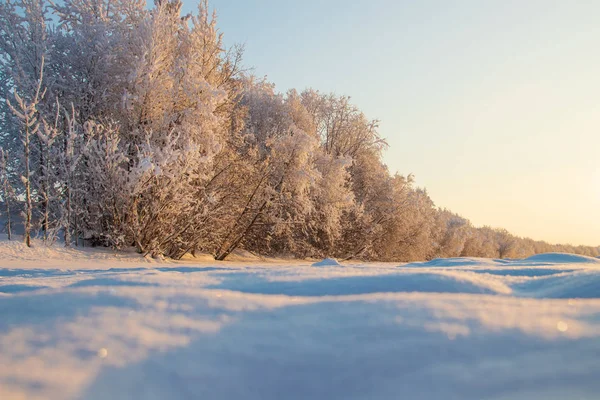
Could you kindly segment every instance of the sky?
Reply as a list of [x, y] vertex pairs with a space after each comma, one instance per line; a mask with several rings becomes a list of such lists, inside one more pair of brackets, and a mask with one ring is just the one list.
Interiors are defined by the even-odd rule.
[[[276, 84], [279, 90], [311, 88], [351, 96], [353, 101], [370, 118], [381, 120], [380, 132], [391, 146], [383, 158], [392, 172], [415, 175], [417, 184], [426, 188], [436, 205], [455, 211], [479, 226], [503, 227], [518, 235], [558, 243], [600, 245], [600, 41], [600, 1], [506, 0], [421, 0], [417, 1], [355, 0], [247, 0], [212, 0], [226, 44], [245, 44], [245, 65]], [[186, 12], [195, 8], [198, 0], [184, 0]]]

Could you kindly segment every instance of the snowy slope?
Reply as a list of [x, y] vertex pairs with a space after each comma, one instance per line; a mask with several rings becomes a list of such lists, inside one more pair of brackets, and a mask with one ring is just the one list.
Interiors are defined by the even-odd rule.
[[598, 352], [600, 348], [600, 260], [560, 254], [542, 255], [523, 260], [450, 259], [404, 265], [343, 263], [313, 267], [311, 262], [260, 261], [155, 263], [132, 255], [106, 251], [24, 248], [21, 244], [0, 242], [0, 399], [476, 399], [597, 399], [600, 392]]

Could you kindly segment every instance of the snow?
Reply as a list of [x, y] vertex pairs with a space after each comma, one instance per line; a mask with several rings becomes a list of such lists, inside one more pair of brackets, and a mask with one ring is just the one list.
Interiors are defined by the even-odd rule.
[[343, 267], [313, 268], [310, 262], [252, 258], [220, 263], [204, 259], [176, 262], [146, 260], [134, 254], [92, 249], [68, 250], [38, 246], [30, 250], [17, 243], [0, 242], [0, 398], [5, 399], [268, 399], [491, 399], [498, 400], [595, 399], [600, 391], [598, 353], [600, 349], [600, 270], [598, 260], [566, 255], [542, 255], [523, 260], [451, 259], [404, 265], [348, 262]]
[[578, 255], [561, 253], [548, 253], [544, 254], [540, 254], [532, 256], [523, 261], [530, 262], [537, 262], [560, 263], [595, 263], [600, 264], [600, 261], [596, 258]]
[[555, 265], [582, 264], [598, 264], [600, 267], [600, 260], [596, 258], [572, 254], [560, 253], [547, 253], [543, 254], [539, 254], [523, 259], [488, 259], [472, 257], [462, 257], [442, 259], [436, 259], [425, 262], [418, 262], [406, 264], [402, 267], [457, 267], [462, 268], [466, 266], [515, 266], [524, 267], [528, 266]]
[[340, 266], [340, 263], [335, 259], [331, 258], [327, 258], [319, 262], [312, 264], [313, 267], [323, 267], [336, 266]]

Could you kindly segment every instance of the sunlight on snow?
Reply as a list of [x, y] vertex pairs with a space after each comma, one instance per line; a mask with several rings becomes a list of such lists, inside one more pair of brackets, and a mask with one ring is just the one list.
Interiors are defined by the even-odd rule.
[[[547, 256], [531, 261], [498, 262], [484, 259], [444, 260], [401, 267], [388, 264], [355, 264], [313, 268], [310, 264], [278, 265], [233, 264], [218, 268], [181, 263], [142, 267], [123, 261], [95, 261], [95, 269], [79, 269], [75, 260], [69, 270], [56, 270], [51, 260], [35, 263], [36, 276], [29, 273], [30, 262], [13, 261], [14, 267], [0, 281], [4, 287], [31, 285], [33, 290], [1, 294], [0, 299], [0, 398], [55, 399], [103, 399], [116, 397], [126, 387], [158, 385], [155, 398], [185, 398], [170, 381], [188, 373], [179, 366], [193, 366], [185, 382], [216, 382], [213, 376], [233, 376], [243, 386], [255, 381], [254, 372], [265, 371], [281, 381], [287, 366], [307, 361], [312, 365], [353, 366], [349, 373], [366, 365], [396, 365], [395, 369], [411, 368], [418, 378], [428, 380], [427, 371], [435, 371], [442, 386], [455, 387], [458, 372], [477, 377], [478, 371], [491, 371], [500, 381], [517, 378], [498, 366], [521, 363], [533, 382], [553, 373], [557, 359], [581, 357], [580, 345], [592, 346], [600, 336], [600, 301], [597, 297], [598, 264], [581, 263], [564, 256]], [[245, 397], [234, 386], [223, 385], [215, 398]], [[591, 371], [598, 360], [581, 359], [573, 373]], [[302, 370], [322, 386], [323, 370]], [[145, 377], [149, 369], [166, 372], [140, 384], [136, 377]], [[423, 369], [421, 362], [435, 356], [435, 368]], [[441, 354], [455, 354], [458, 358], [438, 359]], [[257, 389], [257, 399], [271, 398]], [[378, 370], [378, 376], [385, 376], [387, 369]], [[563, 263], [552, 263], [552, 258], [561, 258]], [[548, 349], [540, 356], [539, 348]]]

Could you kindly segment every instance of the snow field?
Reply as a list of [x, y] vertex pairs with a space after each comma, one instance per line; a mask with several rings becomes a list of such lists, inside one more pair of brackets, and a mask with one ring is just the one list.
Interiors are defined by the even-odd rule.
[[0, 242], [0, 398], [5, 399], [307, 399], [595, 399], [600, 391], [598, 353], [600, 349], [600, 261], [563, 254], [542, 255], [523, 260], [451, 259], [401, 265], [348, 263], [315, 267], [309, 262], [270, 260], [155, 262], [131, 254], [38, 247], [26, 250], [18, 243]]

